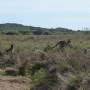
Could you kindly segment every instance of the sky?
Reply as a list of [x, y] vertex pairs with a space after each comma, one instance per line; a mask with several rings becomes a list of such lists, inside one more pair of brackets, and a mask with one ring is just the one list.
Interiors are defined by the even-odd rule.
[[72, 29], [77, 30], [82, 29], [84, 27], [90, 27], [90, 0], [0, 0], [0, 23], [17, 23], [26, 25], [30, 25], [39, 27], [54, 28], [59, 27], [63, 27]]

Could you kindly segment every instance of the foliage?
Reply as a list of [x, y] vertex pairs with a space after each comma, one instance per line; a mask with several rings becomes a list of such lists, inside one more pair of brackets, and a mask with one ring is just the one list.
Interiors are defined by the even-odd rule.
[[78, 75], [75, 76], [74, 74], [73, 77], [72, 76], [69, 84], [67, 87], [67, 90], [77, 90], [80, 86], [81, 81], [82, 83], [82, 77]]
[[20, 34], [25, 35], [33, 34], [34, 35], [54, 35], [59, 34], [57, 35], [63, 34], [67, 35], [65, 34], [71, 34], [84, 33], [86, 36], [90, 31], [84, 31], [86, 32], [82, 31], [74, 31], [70, 29], [64, 28], [59, 28], [61, 27], [57, 28], [54, 28], [56, 29], [50, 28], [51, 29], [47, 28], [37, 27], [30, 26], [26, 26], [21, 24], [13, 23], [8, 23], [4, 24], [0, 24], [0, 32], [1, 34], [14, 35]]
[[[42, 66], [45, 64], [41, 63], [42, 64], [38, 63], [40, 64], [35, 64], [32, 66], [30, 67], [34, 68], [30, 70], [33, 70], [31, 74], [32, 83], [34, 84], [34, 85], [31, 90], [33, 90], [33, 88], [37, 90], [41, 90], [43, 89], [50, 90], [51, 90], [51, 88], [57, 84], [58, 80], [57, 76], [55, 75], [57, 74], [52, 73], [54, 74], [49, 73], [48, 68], [47, 70], [48, 65]], [[34, 70], [34, 74], [33, 72]], [[44, 85], [44, 89], [43, 87]], [[33, 73], [33, 74], [32, 75], [32, 73]], [[47, 88], [48, 89], [46, 89], [46, 88]], [[41, 88], [42, 88], [42, 89], [41, 89]]]
[[49, 45], [47, 45], [44, 49], [45, 53], [46, 52], [50, 50], [54, 50], [52, 49], [54, 48]]
[[81, 67], [80, 69], [80, 65], [79, 62], [78, 62], [74, 60], [71, 60], [68, 62], [69, 64], [74, 70], [79, 71], [80, 71]]
[[72, 70], [72, 66], [70, 66], [67, 62], [64, 62], [60, 63], [57, 65], [60, 72], [63, 73], [67, 72]]
[[36, 35], [42, 35], [43, 34], [43, 30], [40, 29], [38, 30], [33, 31], [33, 34]]
[[46, 69], [46, 65], [47, 64], [43, 63], [37, 62], [39, 63], [35, 63], [31, 65], [30, 65], [28, 69], [30, 71], [28, 72], [32, 77], [35, 73], [36, 72], [41, 69]]
[[42, 69], [37, 70], [33, 76], [32, 77], [33, 83], [39, 83], [45, 79], [47, 74], [47, 71], [45, 69], [41, 68]]

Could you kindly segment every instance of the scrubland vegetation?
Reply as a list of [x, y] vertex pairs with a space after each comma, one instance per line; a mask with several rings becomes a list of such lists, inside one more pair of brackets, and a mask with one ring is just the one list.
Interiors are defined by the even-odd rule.
[[[0, 24], [0, 90], [90, 90], [90, 31], [79, 31], [81, 30], [76, 31], [70, 30], [71, 29], [61, 28], [52, 29], [42, 28], [38, 27], [26, 26], [19, 24], [12, 24], [6, 23], [8, 24]], [[61, 40], [66, 40], [64, 41], [70, 40], [71, 42], [71, 47], [65, 46], [62, 51], [60, 47], [60, 46], [53, 47]]]
[[[2, 84], [3, 78], [9, 78], [7, 81], [3, 82], [4, 83], [9, 82], [8, 85], [10, 82], [14, 82], [13, 87], [14, 88], [12, 88], [12, 84], [8, 87], [10, 88], [13, 90], [90, 90], [90, 35], [88, 34], [86, 35], [77, 33], [79, 34], [74, 33], [76, 34], [70, 34], [50, 35], [42, 35], [38, 36], [34, 35], [0, 35], [0, 76], [2, 79], [0, 82], [2, 86]], [[71, 43], [73, 47], [65, 47], [64, 51], [62, 52], [58, 46], [55, 48], [51, 48], [60, 40], [68, 40], [66, 39], [71, 39]], [[6, 53], [6, 51], [10, 46], [12, 43], [14, 46], [14, 50], [11, 54], [10, 52]], [[4, 90], [2, 89], [6, 87], [4, 87], [0, 86], [0, 90]], [[16, 84], [18, 81], [19, 85]], [[84, 51], [87, 50], [86, 52]], [[7, 90], [9, 89], [4, 89]]]

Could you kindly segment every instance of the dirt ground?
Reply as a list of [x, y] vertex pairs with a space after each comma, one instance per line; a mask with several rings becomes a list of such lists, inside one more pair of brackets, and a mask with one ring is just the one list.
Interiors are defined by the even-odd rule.
[[28, 90], [29, 86], [28, 88], [28, 84], [29, 82], [27, 81], [29, 80], [24, 77], [19, 77], [5, 76], [0, 76], [0, 90]]

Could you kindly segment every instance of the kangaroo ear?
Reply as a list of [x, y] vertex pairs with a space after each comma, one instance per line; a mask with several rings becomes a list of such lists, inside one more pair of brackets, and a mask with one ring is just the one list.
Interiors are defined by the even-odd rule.
[[71, 41], [71, 39], [68, 39], [67, 42], [70, 43]]
[[15, 46], [15, 44], [13, 43], [11, 43], [11, 46]]

